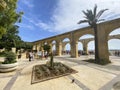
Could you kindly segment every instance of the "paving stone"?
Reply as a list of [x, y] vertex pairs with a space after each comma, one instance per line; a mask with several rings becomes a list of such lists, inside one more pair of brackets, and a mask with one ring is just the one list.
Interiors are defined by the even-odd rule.
[[[0, 73], [0, 90], [99, 90], [111, 90], [111, 89], [115, 90], [119, 90], [120, 80], [120, 68], [119, 70], [120, 64], [120, 57], [110, 57], [112, 61], [112, 63], [111, 64], [106, 66], [101, 66], [93, 64], [89, 64], [91, 63], [80, 61], [82, 60], [90, 58], [93, 58], [93, 56], [82, 56], [78, 58], [70, 58], [69, 56], [65, 56], [60, 58], [58, 57], [54, 58], [54, 61], [61, 62], [69, 66], [78, 71], [78, 73], [70, 75], [71, 76], [66, 76], [54, 79], [39, 83], [33, 84], [31, 86], [31, 79], [32, 67], [37, 64], [43, 64], [45, 63], [50, 59], [46, 60], [36, 60], [29, 62], [28, 59], [22, 59], [17, 62], [19, 62], [18, 71], [16, 71], [9, 73]], [[76, 80], [73, 82], [75, 83], [71, 83], [72, 79]], [[110, 65], [113, 65], [114, 66], [110, 66]], [[113, 67], [116, 66], [115, 68]]]

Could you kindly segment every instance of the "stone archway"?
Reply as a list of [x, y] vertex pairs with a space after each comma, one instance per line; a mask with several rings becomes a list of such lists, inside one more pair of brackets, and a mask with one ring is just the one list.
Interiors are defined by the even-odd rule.
[[95, 53], [95, 43], [92, 39], [92, 41], [88, 42], [88, 47], [89, 55], [94, 55]]
[[78, 56], [81, 57], [79, 56], [83, 54], [83, 46], [82, 42], [79, 41], [78, 44]]
[[65, 55], [69, 53], [70, 54], [71, 47], [70, 46], [70, 39], [68, 38], [64, 38], [62, 41], [62, 54]]
[[[92, 28], [88, 26], [88, 27], [81, 28], [70, 32], [65, 33], [58, 35], [48, 38], [40, 40], [33, 42], [34, 46], [35, 45], [38, 43], [40, 43], [46, 41], [56, 40], [56, 48], [57, 46], [56, 50], [57, 49], [56, 51], [57, 55], [61, 56], [59, 55], [61, 55], [62, 43], [61, 44], [62, 39], [67, 37], [70, 38], [71, 52], [71, 57], [78, 57], [78, 45], [79, 37], [83, 36], [81, 35], [90, 34], [94, 34], [94, 32]], [[97, 47], [99, 59], [102, 60], [109, 60], [108, 44], [108, 39], [109, 33], [118, 28], [120, 28], [120, 18], [116, 19], [100, 23], [96, 26], [98, 26], [97, 29], [99, 31], [96, 31], [100, 34], [97, 35], [97, 42], [98, 40], [97, 44], [98, 44], [97, 46], [99, 47]]]
[[79, 38], [79, 41], [81, 41], [83, 46], [83, 53], [81, 54], [85, 55], [88, 55], [89, 54], [88, 47], [88, 43], [93, 40], [94, 40], [94, 36], [90, 34], [86, 34], [82, 36]]
[[109, 55], [120, 56], [120, 46], [119, 48], [120, 42], [120, 28], [118, 28], [116, 29], [111, 32], [110, 33], [108, 39]]

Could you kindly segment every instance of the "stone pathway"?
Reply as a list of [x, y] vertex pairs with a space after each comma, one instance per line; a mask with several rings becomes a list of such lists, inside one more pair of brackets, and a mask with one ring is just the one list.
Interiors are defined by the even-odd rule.
[[[116, 77], [109, 82], [99, 89], [100, 90], [109, 90], [113, 89], [116, 90], [120, 90], [120, 75], [117, 75]], [[119, 82], [119, 83], [118, 84], [118, 82]]]
[[16, 73], [12, 78], [7, 84], [3, 90], [11, 90], [11, 88], [16, 80], [18, 76], [20, 73], [20, 71], [17, 71]]
[[[117, 56], [117, 60], [115, 59], [112, 64], [104, 66], [97, 65], [82, 61], [81, 60], [88, 58], [89, 58], [89, 56], [85, 57], [81, 57], [77, 59], [73, 58], [65, 57], [56, 57], [55, 56], [54, 61], [61, 62], [69, 66], [78, 71], [78, 73], [69, 75], [64, 77], [54, 79], [39, 83], [33, 84], [31, 86], [31, 77], [32, 67], [37, 64], [42, 64], [46, 63], [47, 60], [35, 60], [31, 62], [25, 59], [19, 61], [19, 66], [18, 70], [13, 72], [7, 73], [0, 73], [0, 90], [120, 90], [120, 69], [120, 60]], [[74, 78], [74, 83], [71, 83], [71, 82]], [[92, 57], [91, 55], [90, 58]]]
[[70, 77], [68, 78], [72, 80], [70, 81], [74, 80], [75, 85], [76, 84], [81, 88], [83, 89], [81, 90], [90, 90], [90, 89], [78, 80], [72, 76], [71, 75], [67, 76]]
[[[94, 64], [90, 65], [92, 64], [87, 62], [76, 60], [76, 58], [71, 59], [69, 58], [61, 57], [57, 57], [55, 58], [61, 60], [65, 61], [68, 60], [66, 61], [77, 63], [80, 65], [80, 64], [88, 66], [88, 67], [96, 69], [107, 73], [110, 73], [116, 76], [116, 77], [111, 80], [99, 89], [100, 90], [112, 90], [110, 89], [116, 90], [120, 90], [120, 74], [118, 76], [118, 73], [114, 72], [112, 71], [111, 73], [111, 66], [111, 65], [102, 66], [100, 65], [95, 65], [97, 64], [93, 65]], [[120, 70], [120, 68], [112, 67], [112, 69], [119, 71], [119, 74], [120, 72], [119, 68]], [[120, 63], [119, 62], [119, 66], [117, 67], [120, 67]], [[120, 59], [118, 60], [116, 60], [120, 62]], [[118, 89], [114, 89], [114, 87], [116, 88]], [[87, 89], [89, 89], [88, 86]], [[73, 78], [75, 79], [74, 76]], [[109, 70], [106, 70], [107, 69]]]

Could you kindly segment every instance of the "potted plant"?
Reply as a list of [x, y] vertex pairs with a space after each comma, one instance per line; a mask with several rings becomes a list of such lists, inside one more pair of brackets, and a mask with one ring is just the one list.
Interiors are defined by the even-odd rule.
[[16, 60], [16, 54], [10, 51], [11, 52], [6, 52], [5, 54], [5, 58], [4, 63], [3, 61], [0, 65], [0, 72], [7, 72], [12, 71], [16, 69], [18, 64]]

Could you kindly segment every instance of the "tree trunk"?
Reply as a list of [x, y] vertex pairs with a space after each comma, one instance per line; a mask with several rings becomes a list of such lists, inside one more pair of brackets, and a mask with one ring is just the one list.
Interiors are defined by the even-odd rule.
[[99, 58], [98, 45], [98, 39], [97, 35], [98, 37], [97, 24], [96, 24], [92, 27], [94, 28], [94, 32], [95, 38], [94, 36], [95, 42], [95, 61], [98, 62], [99, 62]]

